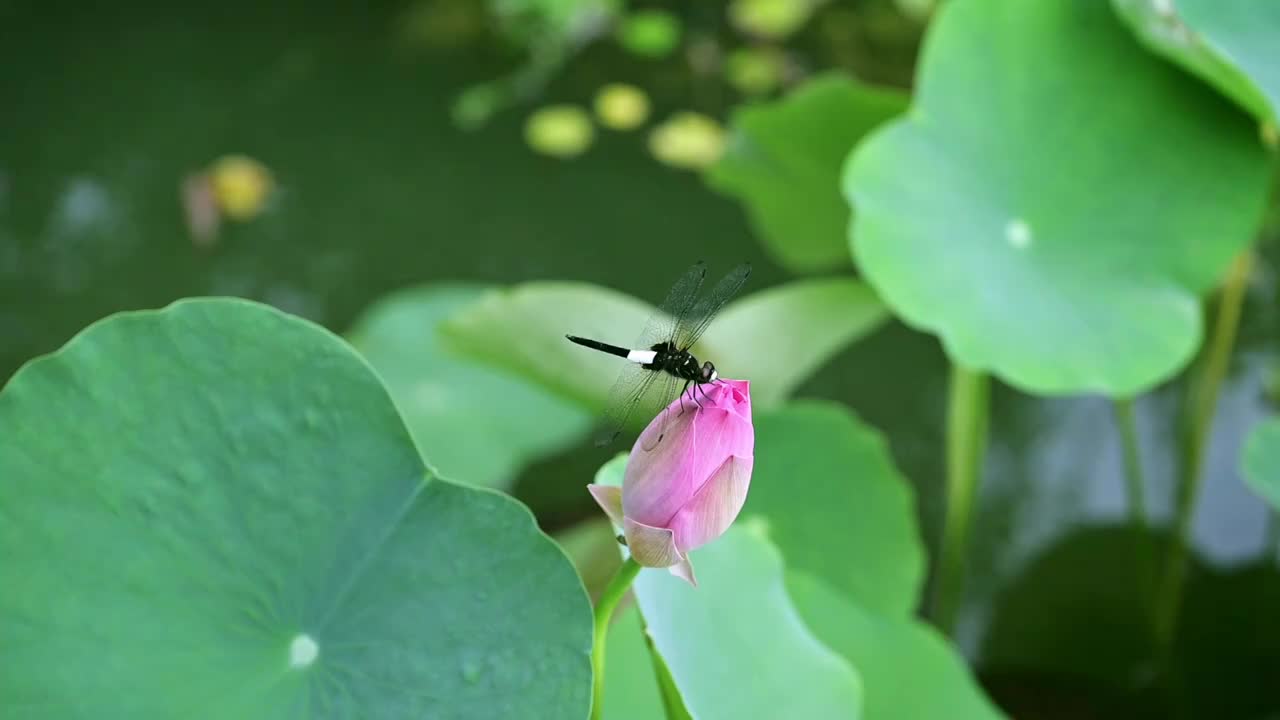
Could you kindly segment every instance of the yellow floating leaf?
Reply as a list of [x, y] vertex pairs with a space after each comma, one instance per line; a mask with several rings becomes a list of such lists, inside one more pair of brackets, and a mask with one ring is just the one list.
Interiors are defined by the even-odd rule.
[[595, 113], [602, 125], [615, 130], [632, 130], [643, 124], [648, 118], [650, 111], [650, 104], [647, 95], [640, 89], [631, 85], [620, 83], [613, 83], [604, 86], [598, 92], [595, 99]]
[[741, 32], [754, 36], [764, 38], [779, 39], [787, 37], [797, 31], [809, 20], [814, 8], [813, 3], [809, 0], [735, 0], [730, 5], [728, 10], [731, 23]]
[[676, 167], [688, 169], [700, 169], [714, 164], [722, 154], [725, 143], [725, 133], [723, 127], [714, 119], [702, 114], [686, 111], [675, 114], [651, 133], [649, 139], [650, 152], [661, 162]]
[[571, 105], [552, 105], [537, 110], [527, 120], [525, 126], [525, 138], [530, 147], [537, 152], [557, 157], [570, 157], [579, 155], [587, 150], [594, 140], [594, 129], [589, 115], [579, 107]]
[[253, 218], [261, 212], [274, 186], [274, 182], [270, 172], [262, 163], [243, 155], [228, 155], [216, 160], [209, 172], [214, 197], [224, 216], [241, 221]]

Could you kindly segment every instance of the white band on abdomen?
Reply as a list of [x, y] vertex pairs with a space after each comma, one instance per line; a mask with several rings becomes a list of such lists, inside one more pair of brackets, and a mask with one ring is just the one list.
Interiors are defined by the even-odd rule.
[[626, 359], [630, 361], [642, 364], [651, 364], [654, 360], [657, 352], [649, 350], [631, 350], [628, 354]]

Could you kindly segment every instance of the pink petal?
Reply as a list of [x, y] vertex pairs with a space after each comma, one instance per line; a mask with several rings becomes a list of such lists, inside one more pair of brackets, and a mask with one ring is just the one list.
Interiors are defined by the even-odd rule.
[[631, 556], [639, 564], [646, 567], [669, 567], [682, 561], [682, 556], [676, 546], [673, 532], [668, 529], [648, 526], [628, 518], [624, 522], [624, 533]]
[[620, 527], [624, 525], [622, 506], [622, 500], [621, 487], [596, 484], [589, 484], [587, 488], [597, 503], [608, 516], [613, 523]]
[[695, 410], [687, 410], [683, 416], [672, 415], [666, 423], [663, 439], [649, 450], [645, 449], [645, 439], [654, 439], [662, 424], [661, 415], [655, 418], [637, 441], [629, 457], [623, 481], [622, 502], [625, 515], [645, 524], [662, 527], [672, 514], [696, 490], [688, 485], [695, 480], [683, 461], [694, 449], [693, 425]]
[[720, 404], [746, 420], [751, 421], [751, 406], [748, 381], [738, 380], [723, 380], [718, 386], [725, 388], [725, 392], [730, 394], [730, 397]]
[[738, 515], [745, 502], [754, 460], [750, 457], [730, 456], [691, 500], [675, 514], [668, 526], [675, 534], [676, 544], [680, 551], [686, 553], [711, 541], [723, 534]]
[[668, 570], [671, 574], [686, 581], [696, 588], [697, 584], [692, 564], [687, 555], [683, 555], [680, 562], [669, 567]]
[[[677, 510], [691, 498], [731, 453], [741, 434], [738, 428], [743, 422], [722, 408], [709, 406], [686, 408], [684, 417], [668, 421], [664, 439], [651, 451], [647, 451], [638, 443], [629, 460], [623, 484], [623, 508], [626, 516], [657, 527], [665, 527]], [[650, 427], [660, 424], [656, 418]]]

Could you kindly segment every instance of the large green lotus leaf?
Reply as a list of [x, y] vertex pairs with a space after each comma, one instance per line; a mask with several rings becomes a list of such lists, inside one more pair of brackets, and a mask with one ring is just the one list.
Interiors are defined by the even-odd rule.
[[782, 556], [764, 537], [763, 530], [738, 523], [723, 536], [691, 554], [699, 585], [695, 588], [662, 569], [642, 569], [633, 588], [657, 650], [661, 653], [690, 713], [696, 720], [739, 720], [775, 718], [860, 718], [863, 687], [856, 670], [843, 658], [818, 640], [802, 620], [787, 594], [784, 584]]
[[951, 358], [965, 366], [993, 372], [1021, 389], [1042, 393], [1103, 392], [1129, 396], [1175, 374], [1193, 355], [1202, 334], [1198, 298], [1217, 281], [1234, 255], [1247, 246], [1260, 216], [1267, 185], [1267, 160], [1250, 120], [1189, 77], [1138, 47], [1103, 0], [1064, 2], [967, 0], [943, 4], [925, 43], [914, 106], [908, 118], [890, 123], [859, 145], [846, 169], [845, 190], [855, 209], [852, 231], [855, 259], [883, 299], [910, 324], [939, 334]]
[[789, 594], [804, 620], [823, 642], [842, 654], [859, 670], [864, 686], [864, 716], [870, 720], [933, 720], [940, 717], [958, 720], [992, 720], [1005, 717], [982, 692], [959, 653], [931, 626], [910, 618], [881, 616], [861, 607], [816, 578], [788, 570], [786, 583]]
[[432, 465], [445, 476], [480, 485], [507, 489], [524, 465], [565, 449], [581, 440], [589, 430], [593, 418], [577, 405], [517, 376], [455, 356], [437, 340], [436, 326], [453, 313], [481, 297], [488, 288], [468, 285], [419, 286], [395, 292], [372, 305], [356, 322], [346, 336], [382, 376], [421, 451]]
[[811, 573], [870, 611], [906, 618], [914, 609], [925, 573], [925, 558], [915, 514], [912, 489], [896, 469], [884, 438], [834, 402], [798, 402], [770, 412], [757, 413], [755, 464], [744, 515], [757, 514], [767, 519], [770, 537], [784, 554], [788, 568]]
[[347, 344], [313, 324], [248, 301], [213, 299], [178, 302], [162, 310], [120, 314], [89, 327], [54, 354], [28, 363], [0, 394], [0, 641], [0, 705], [30, 717], [167, 717], [572, 718], [585, 716], [590, 705], [590, 609], [581, 585], [564, 554], [538, 530], [528, 510], [499, 493], [457, 485], [431, 476], [378, 377]]
[[728, 145], [719, 161], [706, 174], [711, 186], [742, 201], [759, 236], [776, 261], [798, 273], [848, 266], [850, 260], [845, 238], [851, 212], [839, 193], [841, 163], [859, 139], [875, 127], [905, 110], [909, 97], [899, 90], [866, 86], [843, 74], [834, 72], [817, 76], [778, 101], [745, 106], [732, 115]]
[[[602, 407], [624, 360], [574, 345], [564, 338], [570, 333], [621, 346], [633, 345], [655, 307], [609, 289], [581, 283], [535, 282], [489, 293], [442, 324], [442, 331], [456, 348], [474, 358], [520, 373], [596, 409]], [[711, 359], [725, 377], [750, 379], [754, 407], [764, 407], [781, 402], [795, 387], [838, 350], [877, 327], [887, 316], [875, 294], [851, 279], [815, 279], [798, 281], [745, 296], [728, 305], [693, 350], [700, 359]], [[766, 348], [786, 348], [786, 353], [766, 352]], [[636, 419], [642, 425], [651, 418]]]
[[1276, 47], [1280, 45], [1280, 3], [1267, 0], [1112, 0], [1115, 9], [1131, 26], [1143, 43], [1201, 77], [1258, 118], [1275, 122], [1280, 112], [1280, 65], [1276, 61]]
[[1246, 441], [1242, 456], [1242, 465], [1246, 481], [1254, 491], [1272, 505], [1276, 510], [1280, 512], [1280, 417], [1264, 422], [1252, 430]]

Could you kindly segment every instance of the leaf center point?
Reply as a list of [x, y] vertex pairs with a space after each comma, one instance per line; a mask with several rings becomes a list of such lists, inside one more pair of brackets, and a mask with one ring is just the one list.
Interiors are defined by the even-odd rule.
[[1029, 247], [1032, 242], [1033, 236], [1030, 226], [1021, 218], [1013, 218], [1005, 225], [1005, 237], [1009, 245], [1016, 249], [1023, 250]]
[[319, 647], [315, 640], [307, 634], [303, 633], [296, 636], [290, 645], [289, 658], [290, 668], [299, 669], [310, 666], [316, 659], [319, 653]]

